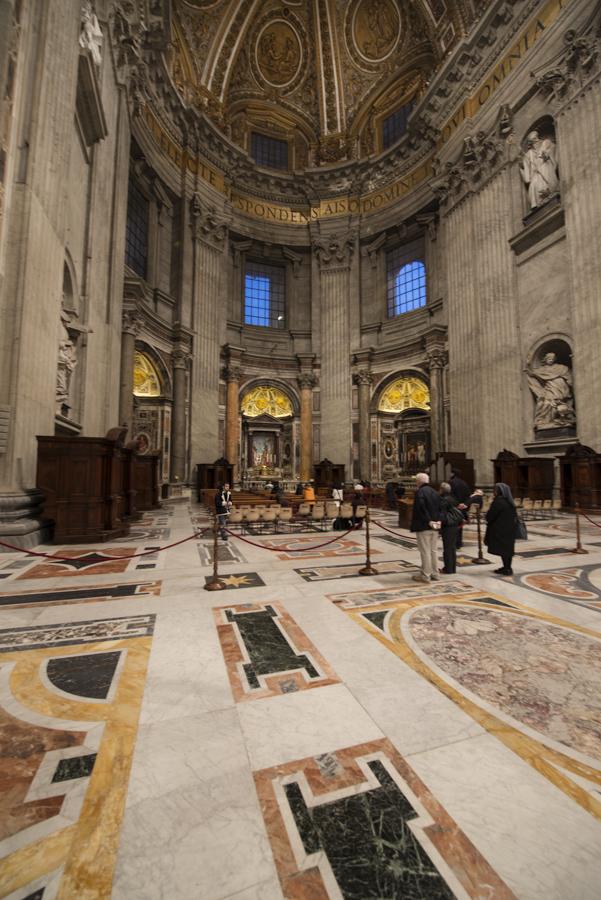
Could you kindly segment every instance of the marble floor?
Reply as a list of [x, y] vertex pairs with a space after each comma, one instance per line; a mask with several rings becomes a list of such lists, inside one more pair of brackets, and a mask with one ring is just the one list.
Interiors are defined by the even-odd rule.
[[18, 900], [155, 900], [253, 900], [345, 898], [523, 898], [527, 900], [597, 900], [601, 895], [601, 529], [587, 523], [582, 532], [587, 555], [574, 555], [574, 520], [568, 516], [532, 523], [528, 543], [519, 543], [512, 579], [493, 575], [498, 560], [476, 567], [475, 530], [468, 527], [457, 573], [426, 585], [412, 581], [418, 556], [413, 537], [397, 528], [394, 515], [378, 511], [370, 533], [376, 576], [360, 576], [366, 537], [361, 530], [322, 547], [336, 532], [235, 537], [219, 547], [219, 567], [226, 589], [212, 593], [203, 589], [214, 562], [208, 534], [161, 553], [160, 546], [184, 538], [209, 521], [201, 508], [179, 500], [141, 518], [128, 538], [103, 546], [43, 547], [55, 560], [10, 553], [0, 554], [0, 896]]

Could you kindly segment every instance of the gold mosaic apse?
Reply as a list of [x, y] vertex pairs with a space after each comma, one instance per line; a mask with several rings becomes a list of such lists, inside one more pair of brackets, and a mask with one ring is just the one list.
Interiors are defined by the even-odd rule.
[[134, 358], [134, 375], [133, 379], [135, 396], [150, 397], [159, 397], [161, 394], [161, 383], [157, 372], [151, 360], [144, 354], [140, 352], [136, 352]]
[[410, 409], [430, 410], [430, 390], [424, 381], [416, 377], [404, 377], [395, 381], [386, 388], [382, 394], [378, 408], [380, 412], [397, 413]]
[[281, 418], [293, 416], [293, 410], [291, 400], [280, 390], [270, 386], [260, 385], [247, 393], [242, 399], [241, 408], [242, 413], [248, 417], [253, 418], [263, 415], [268, 415], [274, 418]]

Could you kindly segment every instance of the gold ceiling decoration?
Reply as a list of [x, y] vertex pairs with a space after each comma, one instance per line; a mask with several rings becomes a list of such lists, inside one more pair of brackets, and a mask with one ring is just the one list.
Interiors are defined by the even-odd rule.
[[378, 407], [378, 411], [389, 413], [399, 413], [409, 409], [418, 409], [426, 411], [430, 411], [430, 393], [427, 384], [422, 380], [416, 377], [404, 377], [394, 381], [382, 393]]
[[349, 159], [377, 151], [375, 143], [362, 139], [363, 133], [374, 129], [374, 106], [393, 110], [399, 82], [414, 81], [418, 93], [444, 59], [451, 44], [459, 40], [476, 16], [471, 0], [368, 0], [227, 0], [173, 0], [171, 77], [184, 103], [200, 109], [237, 144], [249, 152], [251, 129], [263, 131], [279, 112], [287, 123], [280, 138], [295, 143], [289, 160], [292, 169]]
[[149, 358], [144, 354], [140, 352], [136, 352], [134, 358], [134, 373], [133, 377], [134, 391], [133, 389], [134, 396], [145, 397], [157, 397], [161, 396], [161, 382], [155, 367]]
[[280, 390], [274, 387], [266, 385], [259, 385], [244, 395], [241, 404], [241, 410], [244, 415], [250, 418], [255, 418], [262, 415], [266, 415], [276, 418], [289, 417], [293, 415], [293, 408], [289, 397]]

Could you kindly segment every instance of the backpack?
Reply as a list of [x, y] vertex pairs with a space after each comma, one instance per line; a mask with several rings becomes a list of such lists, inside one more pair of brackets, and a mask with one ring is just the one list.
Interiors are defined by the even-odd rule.
[[446, 524], [448, 526], [455, 526], [459, 525], [464, 522], [464, 516], [462, 511], [456, 506], [450, 506], [445, 510]]

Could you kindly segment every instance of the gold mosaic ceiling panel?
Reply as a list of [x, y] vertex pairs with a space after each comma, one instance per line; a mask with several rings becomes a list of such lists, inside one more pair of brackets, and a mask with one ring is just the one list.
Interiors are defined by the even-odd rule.
[[411, 409], [430, 411], [430, 395], [428, 386], [424, 381], [416, 377], [403, 377], [392, 382], [383, 392], [378, 406], [378, 411], [389, 413], [399, 413]]
[[279, 389], [266, 385], [260, 385], [251, 390], [244, 395], [241, 404], [241, 410], [244, 415], [250, 418], [255, 418], [262, 415], [267, 415], [277, 419], [293, 416], [293, 408], [290, 398]]
[[159, 397], [162, 393], [160, 379], [156, 370], [150, 359], [144, 354], [140, 352], [136, 352], [134, 358], [134, 373], [133, 380], [134, 388], [133, 392], [135, 396], [144, 397]]

